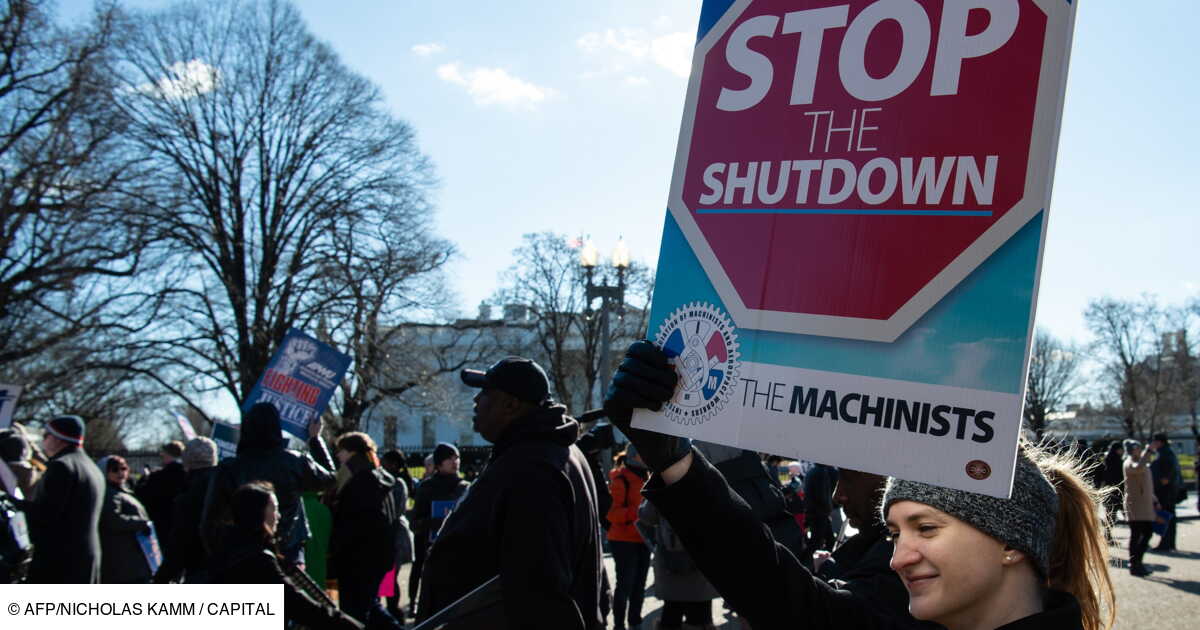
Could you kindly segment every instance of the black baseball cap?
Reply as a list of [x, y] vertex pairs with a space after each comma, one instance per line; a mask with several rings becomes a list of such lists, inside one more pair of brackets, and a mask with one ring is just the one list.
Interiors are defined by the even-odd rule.
[[462, 369], [461, 376], [463, 383], [471, 387], [480, 388], [494, 388], [505, 392], [522, 401], [539, 404], [549, 399], [549, 384], [547, 375], [536, 362], [523, 357], [509, 356], [497, 362], [486, 370]]

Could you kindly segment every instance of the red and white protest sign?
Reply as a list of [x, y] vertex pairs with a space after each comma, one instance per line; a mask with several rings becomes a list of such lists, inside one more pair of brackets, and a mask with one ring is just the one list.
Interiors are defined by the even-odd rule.
[[1073, 16], [1067, 0], [899, 0], [847, 1], [746, 0], [735, 3], [697, 46], [685, 112], [669, 208], [739, 327], [878, 341], [893, 341], [1048, 204]]

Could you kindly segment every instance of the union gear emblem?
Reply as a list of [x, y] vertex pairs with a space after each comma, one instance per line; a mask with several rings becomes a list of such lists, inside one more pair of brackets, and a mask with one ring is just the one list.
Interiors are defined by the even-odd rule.
[[728, 316], [716, 306], [707, 303], [695, 302], [679, 308], [666, 319], [659, 328], [656, 341], [671, 360], [680, 378], [680, 384], [674, 397], [664, 405], [664, 415], [672, 421], [684, 425], [699, 425], [710, 419], [723, 409], [733, 392], [736, 385], [740, 355], [734, 326]]

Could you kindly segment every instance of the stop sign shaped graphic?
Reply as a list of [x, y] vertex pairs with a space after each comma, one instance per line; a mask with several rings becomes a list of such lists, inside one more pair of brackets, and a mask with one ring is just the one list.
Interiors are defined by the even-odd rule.
[[670, 211], [739, 327], [880, 341], [895, 340], [1048, 204], [1070, 33], [1067, 0], [746, 0], [734, 3], [697, 44], [669, 203]]

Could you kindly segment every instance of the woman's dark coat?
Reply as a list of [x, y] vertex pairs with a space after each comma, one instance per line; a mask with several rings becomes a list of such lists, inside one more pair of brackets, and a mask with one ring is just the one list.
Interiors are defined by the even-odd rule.
[[106, 486], [104, 504], [99, 527], [102, 546], [101, 579], [103, 583], [123, 584], [148, 583], [151, 577], [150, 567], [138, 539], [138, 534], [148, 532], [151, 520], [147, 511], [134, 495], [124, 488], [110, 482]]
[[333, 523], [330, 541], [330, 577], [337, 577], [341, 570], [381, 577], [392, 568], [395, 555], [395, 533], [398, 515], [392, 492], [397, 481], [385, 469], [368, 466], [363, 455], [357, 455], [348, 463], [353, 474], [337, 495], [333, 510]]

